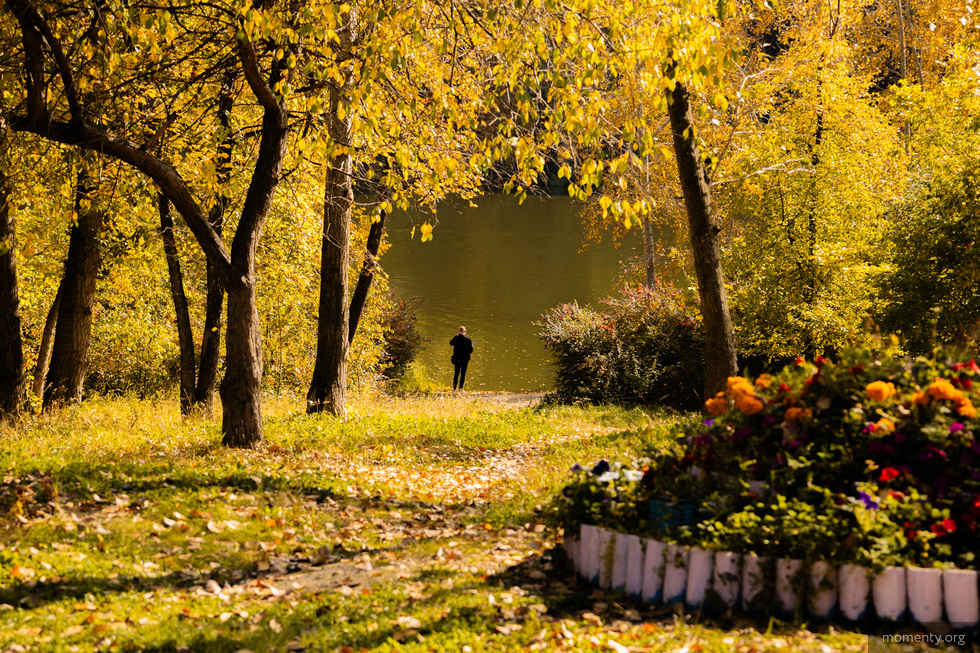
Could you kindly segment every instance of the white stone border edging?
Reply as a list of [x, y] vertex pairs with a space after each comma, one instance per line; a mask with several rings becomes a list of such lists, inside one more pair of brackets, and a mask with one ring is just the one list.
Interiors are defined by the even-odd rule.
[[760, 596], [767, 590], [775, 599], [774, 605], [785, 614], [806, 609], [810, 617], [830, 620], [836, 616], [847, 622], [858, 623], [874, 617], [884, 623], [899, 623], [910, 620], [921, 625], [944, 621], [956, 631], [975, 631], [980, 625], [980, 574], [973, 570], [902, 567], [887, 567], [873, 578], [867, 569], [853, 565], [834, 566], [826, 562], [816, 562], [806, 569], [800, 560], [776, 559], [665, 543], [655, 539], [621, 533], [582, 523], [578, 537], [566, 536], [563, 546], [577, 574], [591, 583], [609, 589], [624, 591], [636, 598], [651, 602], [684, 603], [692, 609], [701, 606], [711, 589], [730, 608], [740, 605], [744, 611], [757, 610]]

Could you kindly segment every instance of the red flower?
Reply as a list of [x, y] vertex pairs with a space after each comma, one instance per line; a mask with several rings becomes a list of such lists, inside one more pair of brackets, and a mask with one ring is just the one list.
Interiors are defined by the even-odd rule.
[[819, 356], [819, 355], [815, 357], [814, 363], [817, 367], [821, 367], [823, 365], [827, 362], [828, 362], [827, 359], [822, 356]]
[[898, 470], [892, 467], [887, 467], [882, 469], [880, 477], [880, 482], [888, 482], [898, 477], [900, 473]]
[[955, 521], [947, 518], [940, 523], [934, 524], [930, 527], [932, 531], [937, 537], [941, 537], [956, 531], [956, 526]]
[[805, 363], [805, 359], [801, 356], [796, 357], [796, 365], [799, 366], [803, 365]]

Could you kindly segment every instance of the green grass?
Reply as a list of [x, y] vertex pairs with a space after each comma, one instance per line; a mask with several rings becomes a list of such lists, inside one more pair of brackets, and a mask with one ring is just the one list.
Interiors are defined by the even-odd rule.
[[862, 650], [867, 637], [824, 628], [818, 634], [791, 624], [763, 624], [685, 615], [581, 586], [565, 572], [539, 510], [560, 487], [571, 464], [610, 456], [625, 457], [654, 446], [674, 417], [624, 409], [551, 407], [511, 410], [480, 397], [451, 397], [356, 400], [347, 420], [304, 416], [299, 402], [266, 402], [266, 442], [254, 452], [220, 448], [217, 416], [181, 419], [172, 402], [94, 401], [0, 430], [0, 651], [165, 651], [618, 650], [609, 641], [638, 650], [816, 650]]

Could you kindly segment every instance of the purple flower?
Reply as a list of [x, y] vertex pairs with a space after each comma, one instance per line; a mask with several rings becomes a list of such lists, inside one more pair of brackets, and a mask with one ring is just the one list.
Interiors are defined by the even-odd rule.
[[706, 446], [711, 444], [713, 440], [712, 434], [708, 433], [704, 433], [697, 436], [694, 441], [694, 445], [699, 447], [702, 446]]
[[898, 432], [894, 434], [894, 439], [897, 444], [901, 444], [905, 442], [908, 438], [903, 434], [904, 433]]
[[961, 461], [966, 465], [970, 465], [974, 462], [975, 458], [972, 454], [967, 452], [968, 453], [963, 453], [960, 457]]
[[576, 463], [571, 467], [570, 471], [574, 472], [578, 472], [583, 470], [583, 469], [580, 464]]
[[570, 497], [570, 493], [569, 486], [565, 486], [562, 490], [562, 494], [564, 497], [568, 498]]
[[975, 481], [980, 481], [980, 471], [974, 471], [971, 476], [971, 479]]
[[863, 490], [858, 492], [858, 497], [863, 503], [865, 508], [871, 510], [875, 510], [879, 508], [879, 505], [873, 496]]
[[980, 454], [980, 442], [974, 440], [971, 444], [970, 450], [976, 453]]
[[868, 444], [868, 448], [869, 452], [874, 453], [879, 452], [882, 448], [882, 443], [878, 440], [871, 440]]
[[607, 460], [603, 459], [596, 464], [591, 471], [591, 474], [596, 475], [601, 475], [606, 472], [610, 470], [610, 465]]
[[962, 432], [965, 428], [964, 424], [956, 422], [955, 422], [950, 425], [949, 432], [951, 434]]
[[749, 436], [754, 430], [750, 427], [744, 427], [737, 430], [731, 435], [731, 440], [738, 440], [743, 439]]
[[710, 428], [711, 427], [715, 425], [715, 419], [711, 418], [708, 418], [710, 419], [703, 421], [703, 425]]
[[766, 415], [763, 419], [763, 427], [770, 427], [778, 423], [779, 423], [779, 419], [771, 415]]

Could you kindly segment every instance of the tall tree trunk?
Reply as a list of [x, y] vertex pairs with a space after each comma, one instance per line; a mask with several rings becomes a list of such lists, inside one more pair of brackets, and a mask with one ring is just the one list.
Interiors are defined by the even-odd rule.
[[709, 398], [726, 387], [727, 377], [737, 375], [737, 360], [734, 332], [729, 312], [723, 274], [719, 234], [720, 227], [714, 214], [708, 178], [696, 144], [693, 117], [688, 93], [684, 85], [678, 82], [668, 97], [668, 110], [673, 136], [673, 143], [686, 207], [705, 333], [705, 396]]
[[[224, 289], [221, 285], [215, 265], [208, 259], [206, 265], [206, 312], [194, 402], [209, 412], [212, 407], [220, 349]], [[218, 103], [218, 119], [222, 129], [222, 136], [218, 147], [217, 166], [217, 181], [219, 190], [215, 195], [208, 218], [216, 234], [221, 237], [227, 201], [226, 193], [230, 183], [232, 169], [231, 163], [234, 141], [230, 116], [234, 102], [234, 86], [239, 71], [230, 68], [223, 81]]]
[[254, 273], [241, 283], [236, 283], [227, 288], [228, 302], [228, 316], [226, 346], [226, 373], [219, 387], [223, 413], [223, 444], [234, 447], [245, 448], [253, 447], [261, 441], [263, 432], [261, 410], [261, 384], [263, 367], [260, 323], [257, 309], [254, 278]]
[[35, 366], [33, 390], [34, 395], [39, 398], [43, 396], [47, 371], [49, 366], [54, 335], [57, 322], [60, 304], [64, 286], [64, 279], [59, 284], [58, 289], [47, 314], [38, 353], [37, 361]]
[[387, 216], [387, 211], [381, 210], [377, 221], [372, 223], [367, 240], [363, 265], [350, 301], [348, 325], [348, 344], [353, 342], [356, 332], [377, 267], [377, 258], [384, 235]]
[[[325, 171], [324, 222], [321, 252], [321, 274], [316, 357], [311, 383], [307, 396], [307, 413], [327, 412], [342, 417], [346, 412], [347, 356], [349, 349], [348, 271], [350, 242], [351, 210], [353, 202], [352, 179], [352, 158], [346, 150], [334, 157]], [[351, 144], [352, 126], [349, 112], [341, 119], [339, 109], [343, 101], [341, 90], [333, 88], [330, 97], [329, 130], [335, 143], [345, 146]]]
[[49, 372], [43, 402], [45, 409], [60, 403], [80, 402], [87, 368], [97, 278], [101, 260], [99, 233], [103, 225], [104, 213], [99, 207], [95, 196], [96, 184], [85, 169], [78, 172], [75, 203], [77, 222], [71, 229], [68, 254], [65, 266], [62, 293]]
[[644, 268], [645, 275], [644, 284], [646, 288], [652, 288], [656, 283], [656, 272], [655, 257], [652, 222], [650, 216], [643, 216], [641, 221], [643, 242]]
[[167, 263], [171, 294], [174, 303], [180, 358], [180, 368], [179, 377], [181, 414], [186, 415], [192, 411], [194, 396], [195, 357], [193, 335], [176, 242], [170, 202], [163, 193], [158, 193], [158, 206], [160, 218], [160, 231]]
[[[25, 394], [25, 382], [19, 301], [17, 281], [16, 232], [14, 219], [9, 210], [10, 183], [0, 162], [0, 420], [6, 419], [17, 420]], [[0, 145], [4, 142], [0, 137]]]

